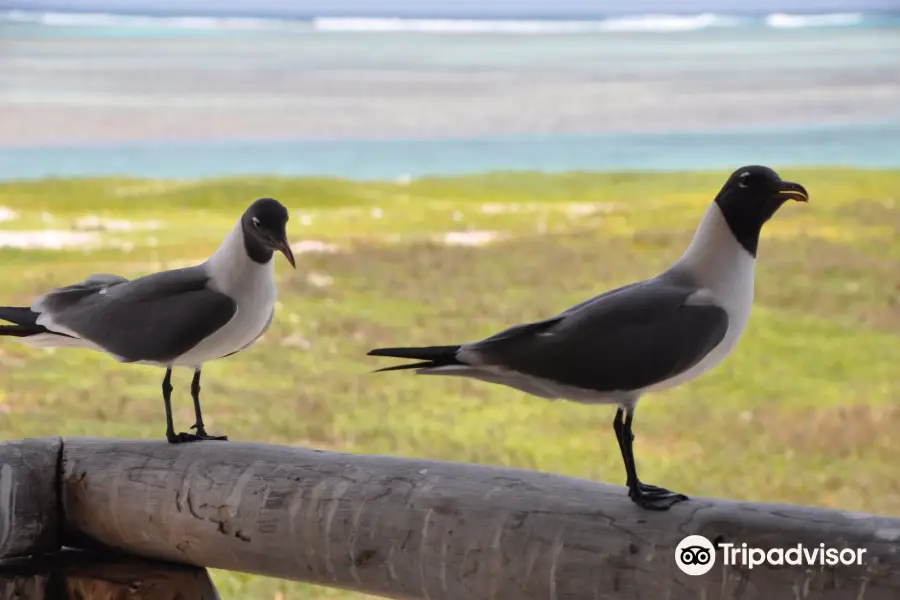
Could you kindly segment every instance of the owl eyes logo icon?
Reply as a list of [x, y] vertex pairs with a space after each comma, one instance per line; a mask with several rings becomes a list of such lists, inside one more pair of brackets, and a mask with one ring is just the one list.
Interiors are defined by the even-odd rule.
[[716, 553], [713, 545], [706, 537], [698, 535], [691, 535], [683, 539], [675, 549], [675, 558], [677, 566], [686, 574], [693, 576], [698, 576], [709, 572], [715, 564]]

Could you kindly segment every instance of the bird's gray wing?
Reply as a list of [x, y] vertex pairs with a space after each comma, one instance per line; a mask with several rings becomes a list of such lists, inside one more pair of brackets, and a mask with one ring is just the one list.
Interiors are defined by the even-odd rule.
[[43, 311], [47, 305], [63, 305], [72, 303], [83, 297], [97, 293], [106, 288], [128, 282], [128, 279], [118, 275], [102, 274], [96, 274], [88, 276], [84, 281], [55, 289], [39, 297], [33, 302], [31, 309], [37, 312]]
[[237, 306], [230, 297], [208, 287], [209, 277], [201, 266], [156, 273], [133, 280], [112, 276], [94, 276], [80, 283], [55, 290], [36, 300], [31, 309], [40, 313], [38, 322], [52, 330], [56, 327], [69, 331], [126, 361], [144, 361], [167, 362], [183, 354], [228, 322], [236, 314]]
[[616, 290], [579, 305], [545, 321], [517, 326], [486, 339], [463, 346], [461, 352], [472, 365], [500, 367], [567, 385], [604, 392], [636, 390], [670, 378], [694, 366], [722, 340], [728, 327], [728, 315], [722, 307], [696, 299], [696, 288], [659, 282], [648, 282]]
[[[562, 321], [568, 316], [577, 312], [588, 305], [597, 303], [607, 296], [620, 293], [632, 287], [639, 285], [639, 283], [634, 283], [604, 293], [579, 303], [552, 317], [538, 321], [515, 325], [474, 343], [482, 346], [491, 343], [510, 338], [519, 338], [530, 333], [539, 333]], [[470, 348], [474, 344], [468, 344]]]

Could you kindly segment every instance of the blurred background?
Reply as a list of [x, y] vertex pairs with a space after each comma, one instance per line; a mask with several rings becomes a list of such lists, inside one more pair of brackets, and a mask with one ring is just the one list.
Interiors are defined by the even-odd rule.
[[500, 168], [553, 170], [727, 168], [745, 156], [793, 164], [896, 165], [900, 112], [900, 20], [894, 0], [741, 0], [715, 1], [449, 0], [3, 0], [9, 8], [0, 18], [3, 46], [0, 56], [0, 178], [123, 173], [163, 178], [244, 173], [313, 174], [368, 178], [464, 173]]
[[[694, 383], [643, 400], [634, 423], [643, 478], [690, 495], [801, 503], [900, 516], [900, 405], [900, 7], [895, 0], [294, 0], [0, 0], [0, 301], [23, 306], [48, 289], [103, 271], [132, 277], [205, 260], [253, 198], [274, 195], [290, 208], [297, 272], [278, 262], [280, 301], [274, 326], [255, 349], [203, 369], [207, 429], [235, 439], [524, 467], [623, 484], [624, 478], [607, 408], [544, 401], [489, 384], [368, 372], [383, 365], [364, 356], [371, 347], [458, 342], [549, 315], [610, 287], [652, 275], [681, 255], [708, 203], [734, 168], [764, 163], [810, 189], [809, 206], [787, 206], [766, 226], [760, 246], [756, 304], [745, 338], [729, 361]], [[5, 340], [0, 343], [0, 426], [4, 439], [49, 435], [162, 438], [164, 426], [158, 370], [113, 362], [86, 350], [35, 351]], [[350, 593], [216, 571], [223, 599], [361, 598]], [[188, 372], [176, 373], [176, 418], [182, 430], [192, 422]]]

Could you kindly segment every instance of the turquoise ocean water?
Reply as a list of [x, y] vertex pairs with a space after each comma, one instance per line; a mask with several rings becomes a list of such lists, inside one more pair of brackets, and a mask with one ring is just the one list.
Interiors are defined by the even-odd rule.
[[245, 174], [320, 175], [377, 179], [506, 169], [587, 170], [727, 168], [748, 162], [781, 165], [827, 164], [872, 167], [900, 167], [900, 16], [847, 13], [820, 15], [642, 15], [627, 17], [579, 19], [243, 18], [5, 12], [0, 19], [0, 179], [93, 175], [180, 177]]
[[359, 179], [382, 179], [475, 173], [489, 170], [596, 171], [640, 170], [726, 169], [748, 163], [780, 165], [825, 165], [900, 168], [900, 121], [880, 123], [796, 128], [789, 127], [706, 132], [617, 133], [580, 136], [566, 135], [506, 137], [494, 136], [481, 138], [292, 140], [165, 142], [22, 148], [0, 148], [0, 179], [41, 178], [51, 176], [120, 175], [166, 178], [188, 178], [241, 174], [254, 174], [330, 176]]

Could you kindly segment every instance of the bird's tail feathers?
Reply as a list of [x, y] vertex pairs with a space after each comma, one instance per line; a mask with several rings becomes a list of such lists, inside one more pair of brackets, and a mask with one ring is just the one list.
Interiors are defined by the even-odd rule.
[[36, 323], [39, 314], [26, 307], [0, 307], [0, 320], [6, 321], [13, 324], [9, 325], [0, 325], [0, 336], [24, 337], [49, 332], [46, 328]]
[[417, 360], [418, 362], [377, 369], [373, 372], [381, 372], [412, 369], [428, 369], [440, 367], [465, 364], [457, 359], [456, 355], [460, 348], [459, 344], [449, 346], [409, 347], [380, 348], [367, 352], [371, 356], [384, 356]]

